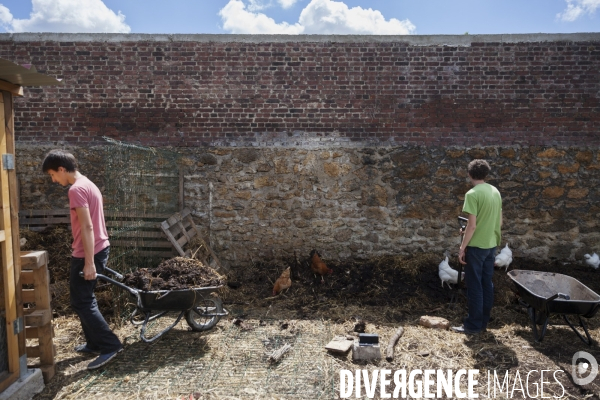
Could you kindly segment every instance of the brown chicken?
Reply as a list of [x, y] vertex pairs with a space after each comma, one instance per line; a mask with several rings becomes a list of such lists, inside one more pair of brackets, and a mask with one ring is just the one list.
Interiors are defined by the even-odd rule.
[[291, 288], [290, 287], [292, 282], [290, 276], [290, 267], [289, 267], [284, 270], [280, 276], [275, 282], [273, 289], [273, 295], [275, 295], [279, 294], [282, 290]]
[[324, 284], [324, 275], [328, 275], [333, 273], [333, 270], [327, 267], [325, 263], [321, 259], [319, 253], [313, 249], [310, 254], [311, 258], [311, 262], [310, 266], [313, 273], [321, 276], [321, 283]]

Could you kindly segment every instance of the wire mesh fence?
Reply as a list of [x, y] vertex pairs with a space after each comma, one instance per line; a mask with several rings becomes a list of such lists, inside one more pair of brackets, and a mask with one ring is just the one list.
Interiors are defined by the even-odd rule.
[[155, 267], [164, 257], [164, 245], [160, 246], [157, 242], [167, 243], [160, 230], [160, 222], [170, 215], [180, 210], [180, 181], [179, 154], [166, 150], [128, 144], [105, 138], [109, 142], [105, 156], [105, 187], [104, 191], [105, 209], [110, 238], [113, 243], [110, 264], [116, 271], [127, 272], [145, 267]]
[[[295, 331], [282, 330], [280, 320], [252, 320], [253, 329], [244, 330], [232, 323], [221, 324], [221, 328], [207, 333], [188, 332], [183, 329], [174, 330], [160, 340], [160, 345], [150, 345], [137, 341], [127, 346], [126, 350], [101, 373], [88, 373], [68, 388], [64, 388], [71, 396], [75, 393], [85, 398], [94, 397], [128, 399], [189, 398], [190, 394], [197, 393], [204, 399], [239, 398], [251, 399], [260, 398], [325, 399], [336, 398], [334, 381], [335, 363], [324, 351], [323, 347], [332, 335], [330, 323], [323, 321], [299, 321]], [[277, 363], [270, 362], [265, 352], [278, 348], [288, 343], [293, 348]]]
[[[111, 251], [108, 267], [125, 274], [139, 269], [156, 267], [162, 260], [173, 256], [172, 246], [161, 231], [160, 224], [175, 212], [180, 211], [183, 182], [179, 163], [180, 155], [172, 151], [124, 143], [108, 138], [104, 138], [108, 143], [104, 154], [105, 170], [105, 187], [103, 193], [106, 223], [111, 243]], [[123, 306], [129, 299], [121, 289], [113, 288], [117, 314], [127, 318], [130, 312]]]

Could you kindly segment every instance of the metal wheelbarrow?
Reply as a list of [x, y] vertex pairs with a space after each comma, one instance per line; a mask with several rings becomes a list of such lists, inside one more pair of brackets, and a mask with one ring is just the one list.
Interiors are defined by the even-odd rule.
[[[594, 316], [600, 307], [600, 296], [579, 281], [569, 276], [557, 273], [523, 270], [514, 270], [507, 273], [515, 284], [521, 298], [520, 303], [526, 307], [532, 324], [532, 328], [536, 342], [541, 342], [545, 335], [549, 318], [552, 313], [560, 314], [568, 325], [579, 337], [585, 344], [592, 346], [592, 341], [586, 325], [581, 317], [590, 318]], [[567, 317], [571, 314], [575, 315], [581, 327], [585, 333], [585, 338]], [[537, 325], [542, 325], [539, 333]]]
[[[136, 307], [129, 319], [133, 325], [141, 325], [140, 339], [147, 343], [153, 342], [172, 329], [181, 319], [184, 315], [187, 322], [193, 331], [205, 331], [214, 327], [222, 317], [228, 315], [228, 311], [224, 309], [221, 299], [211, 294], [223, 286], [217, 286], [176, 290], [143, 291], [126, 285], [103, 274], [97, 274], [97, 278], [104, 280], [130, 293], [135, 300]], [[146, 337], [147, 324], [169, 312], [178, 312], [179, 314], [174, 323], [150, 338]], [[118, 279], [123, 279], [122, 275], [108, 268], [104, 268]], [[135, 318], [139, 316], [143, 318]]]

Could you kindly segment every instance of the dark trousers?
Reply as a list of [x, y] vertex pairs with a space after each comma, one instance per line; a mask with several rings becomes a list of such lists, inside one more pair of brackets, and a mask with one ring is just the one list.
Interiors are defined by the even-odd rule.
[[467, 289], [468, 316], [464, 321], [464, 327], [469, 330], [474, 332], [478, 332], [486, 328], [489, 321], [494, 298], [492, 278], [493, 274], [496, 248], [484, 249], [473, 247], [466, 247], [466, 253], [465, 282]]
[[[111, 330], [99, 310], [96, 298], [94, 294], [94, 289], [98, 280], [86, 280], [79, 275], [85, 264], [85, 259], [81, 258], [71, 257], [70, 282], [70, 300], [71, 306], [79, 317], [82, 327], [88, 348], [95, 351], [99, 351], [102, 354], [107, 354], [121, 349], [122, 345], [119, 339]], [[94, 254], [94, 261], [97, 273], [103, 273], [108, 260], [110, 246]]]

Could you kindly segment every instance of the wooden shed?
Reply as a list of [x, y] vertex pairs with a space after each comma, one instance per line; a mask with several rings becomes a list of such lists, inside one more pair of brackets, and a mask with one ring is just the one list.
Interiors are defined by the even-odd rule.
[[[20, 248], [18, 214], [19, 210], [16, 173], [15, 168], [15, 142], [13, 100], [13, 96], [23, 96], [23, 86], [45, 86], [61, 84], [60, 80], [38, 73], [32, 65], [18, 65], [0, 58], [0, 205], [0, 314], [4, 323], [0, 324], [0, 394], [7, 389], [27, 372], [27, 347], [26, 340], [36, 334], [38, 339], [43, 336], [43, 328], [50, 331], [49, 354], [43, 354], [45, 345], [40, 338], [36, 349], [30, 352], [40, 359], [54, 354], [51, 339], [51, 314], [48, 291], [47, 257], [44, 251], [21, 253]], [[24, 302], [35, 304], [38, 312], [44, 307], [48, 309], [42, 318], [39, 312], [30, 319], [39, 325], [45, 323], [44, 328], [33, 327], [28, 330], [26, 316], [23, 307]], [[47, 371], [44, 377], [49, 379], [52, 373]], [[23, 284], [27, 284], [28, 289], [23, 290]]]

